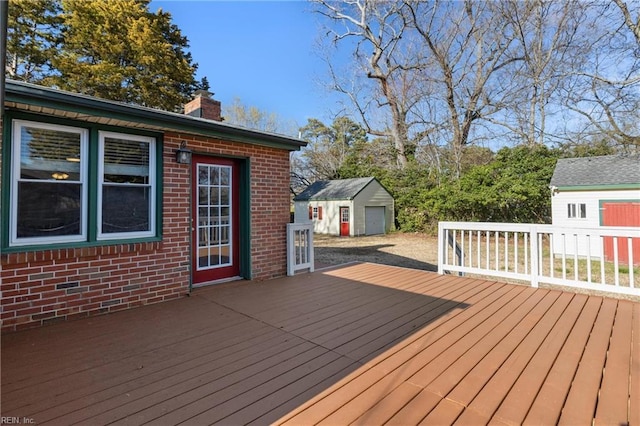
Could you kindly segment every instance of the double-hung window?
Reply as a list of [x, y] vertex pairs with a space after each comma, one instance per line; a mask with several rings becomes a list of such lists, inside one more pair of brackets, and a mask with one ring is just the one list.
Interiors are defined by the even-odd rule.
[[155, 173], [155, 146], [153, 138], [108, 132], [99, 132], [100, 153], [98, 166], [99, 171], [98, 210], [98, 239], [125, 238], [150, 236], [154, 235], [155, 201]]
[[12, 150], [8, 246], [13, 247], [78, 243], [155, 237], [157, 233], [158, 188], [157, 175], [157, 141], [155, 137], [23, 120], [12, 120]]
[[24, 245], [44, 243], [56, 243], [86, 241], [87, 235], [87, 155], [88, 133], [86, 129], [17, 120], [13, 122], [13, 152], [12, 171], [10, 237], [11, 245]]

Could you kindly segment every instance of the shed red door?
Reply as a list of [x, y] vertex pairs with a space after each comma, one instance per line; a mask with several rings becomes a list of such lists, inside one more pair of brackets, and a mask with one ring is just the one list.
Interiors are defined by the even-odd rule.
[[349, 207], [340, 207], [340, 236], [349, 236], [350, 234], [350, 229], [349, 224], [350, 214]]
[[239, 228], [239, 168], [237, 162], [230, 159], [201, 156], [194, 155], [192, 161], [192, 187], [194, 191], [192, 206], [193, 224], [192, 228], [193, 260], [193, 284], [197, 285], [238, 276], [240, 271]]
[[[602, 224], [605, 226], [628, 227], [640, 227], [640, 202], [604, 202], [601, 207], [602, 209]], [[629, 258], [628, 242], [626, 238], [618, 238], [617, 244], [618, 248], [618, 256], [619, 262], [628, 264]], [[614, 261], [614, 244], [613, 237], [604, 237], [604, 245], [605, 259], [608, 261]], [[632, 243], [633, 261], [634, 265], [640, 264], [640, 239], [633, 239]]]

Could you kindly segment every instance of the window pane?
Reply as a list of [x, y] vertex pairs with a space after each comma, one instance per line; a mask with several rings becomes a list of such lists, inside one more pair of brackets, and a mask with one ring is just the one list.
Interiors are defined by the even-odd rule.
[[74, 181], [80, 181], [80, 157], [81, 135], [76, 133], [25, 126], [20, 126], [20, 179], [52, 180], [51, 179]]
[[32, 237], [48, 237], [74, 235], [81, 235], [81, 184], [32, 182], [20, 182], [18, 185], [17, 238]]
[[586, 204], [579, 204], [580, 212], [580, 218], [586, 218]]
[[148, 187], [138, 187], [116, 186], [104, 185], [102, 197], [102, 233], [114, 233], [144, 231], [150, 231], [150, 193], [151, 189]]
[[150, 144], [146, 142], [136, 141], [132, 141], [110, 137], [105, 137], [104, 142], [104, 182], [119, 183], [124, 183], [149, 184], [149, 154]]

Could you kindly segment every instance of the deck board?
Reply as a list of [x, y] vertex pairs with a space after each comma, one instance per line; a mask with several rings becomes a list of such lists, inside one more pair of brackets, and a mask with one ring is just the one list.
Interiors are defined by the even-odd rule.
[[598, 399], [598, 393], [607, 356], [607, 351], [615, 317], [617, 305], [617, 301], [605, 299], [600, 307], [599, 313], [594, 324], [588, 341], [585, 347], [563, 408], [559, 423], [569, 425], [592, 423], [596, 411]]
[[263, 282], [237, 282], [197, 290], [189, 298], [2, 336], [2, 415], [32, 418], [37, 424], [178, 424], [354, 424], [358, 425], [457, 424], [640, 424], [640, 303], [514, 285], [373, 264], [351, 264], [336, 268]]
[[622, 300], [618, 305], [614, 326], [609, 345], [607, 357], [605, 364], [600, 396], [596, 413], [596, 424], [600, 425], [617, 424], [623, 424], [628, 419], [627, 412], [628, 408], [630, 372], [631, 346], [633, 342], [632, 329], [632, 305]]

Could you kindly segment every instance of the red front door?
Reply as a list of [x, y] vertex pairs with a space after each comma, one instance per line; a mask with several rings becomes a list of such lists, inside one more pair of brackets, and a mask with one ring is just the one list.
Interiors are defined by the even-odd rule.
[[349, 236], [350, 234], [350, 230], [349, 226], [350, 220], [350, 214], [349, 207], [340, 207], [340, 236]]
[[201, 156], [194, 155], [192, 161], [192, 186], [194, 193], [192, 200], [192, 216], [193, 220], [192, 233], [192, 252], [193, 284], [197, 285], [238, 276], [240, 270], [239, 257], [239, 170], [237, 162], [230, 159]]

